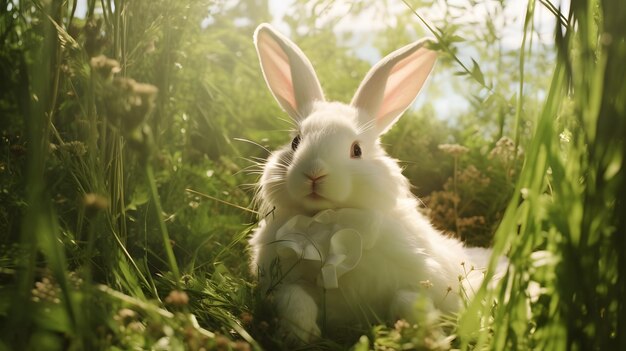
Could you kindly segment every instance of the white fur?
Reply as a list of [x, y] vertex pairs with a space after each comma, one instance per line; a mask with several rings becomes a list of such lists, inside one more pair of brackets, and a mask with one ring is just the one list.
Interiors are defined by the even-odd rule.
[[[251, 270], [258, 275], [260, 289], [273, 297], [281, 325], [279, 331], [290, 341], [309, 342], [320, 337], [323, 324], [330, 329], [363, 326], [376, 322], [389, 322], [401, 317], [411, 319], [414, 301], [421, 296], [427, 297], [436, 309], [447, 312], [457, 312], [462, 304], [461, 294], [469, 294], [480, 285], [482, 274], [470, 259], [466, 250], [459, 241], [444, 236], [432, 227], [428, 220], [418, 211], [418, 201], [410, 191], [410, 186], [397, 163], [386, 154], [379, 143], [379, 135], [389, 128], [413, 101], [434, 63], [434, 54], [423, 47], [425, 42], [417, 42], [391, 54], [372, 70], [360, 88], [351, 105], [324, 101], [317, 89], [307, 101], [306, 116], [292, 112], [302, 110], [289, 93], [299, 96], [307, 96], [306, 89], [290, 84], [288, 80], [268, 78], [274, 72], [293, 72], [294, 62], [302, 53], [294, 45], [265, 24], [256, 29], [255, 39], [268, 85], [283, 95], [276, 100], [292, 102], [286, 109], [297, 123], [301, 142], [294, 152], [289, 144], [274, 152], [265, 165], [259, 188], [260, 210], [264, 217], [250, 241], [252, 255]], [[278, 260], [276, 231], [296, 215], [313, 216], [323, 210], [345, 208], [371, 210], [382, 216], [385, 224], [372, 247], [363, 250], [361, 259], [356, 267], [339, 278], [338, 289], [326, 289], [318, 283], [319, 265], [308, 261], [288, 262]], [[393, 76], [397, 66], [412, 66], [422, 82], [406, 84], [413, 91], [398, 93], [396, 88], [411, 80], [410, 71], [406, 77]], [[292, 50], [284, 56], [291, 59], [292, 71], [280, 65], [289, 64], [289, 60], [268, 63], [273, 56], [263, 56], [267, 46]], [[313, 76], [316, 81], [306, 86], [319, 87], [307, 58], [300, 58], [306, 61], [295, 66], [307, 68], [307, 76]], [[319, 198], [308, 197], [312, 190], [311, 176], [325, 175], [314, 187]], [[363, 153], [361, 158], [351, 158], [351, 151], [353, 142], [358, 142]], [[477, 250], [472, 250], [471, 256], [481, 257]], [[386, 85], [391, 85], [395, 92], [388, 93]]]

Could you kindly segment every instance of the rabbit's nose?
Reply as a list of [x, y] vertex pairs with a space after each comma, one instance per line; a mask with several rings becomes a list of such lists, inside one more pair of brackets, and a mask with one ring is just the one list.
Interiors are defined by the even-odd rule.
[[304, 176], [308, 179], [314, 183], [318, 182], [328, 175], [328, 168], [324, 161], [320, 160], [321, 159], [316, 159], [309, 164], [308, 167], [302, 170]]
[[314, 183], [319, 181], [327, 176], [327, 174], [316, 174], [318, 173], [311, 174], [305, 173], [305, 176]]

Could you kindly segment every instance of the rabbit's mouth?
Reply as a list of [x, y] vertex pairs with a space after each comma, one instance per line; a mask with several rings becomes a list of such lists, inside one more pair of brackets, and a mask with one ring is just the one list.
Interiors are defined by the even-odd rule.
[[318, 211], [337, 207], [348, 197], [350, 186], [349, 178], [338, 174], [334, 174], [322, 173], [318, 171], [314, 172], [303, 172], [298, 168], [292, 168], [288, 176], [287, 189], [292, 204], [307, 211]]
[[303, 197], [301, 201], [301, 205], [306, 209], [312, 213], [327, 209], [333, 208], [337, 207], [336, 206], [335, 202], [328, 198], [315, 191], [313, 191]]
[[322, 200], [327, 200], [326, 198], [317, 193], [317, 192], [314, 191], [309, 194], [305, 196], [305, 198], [310, 199], [315, 201]]

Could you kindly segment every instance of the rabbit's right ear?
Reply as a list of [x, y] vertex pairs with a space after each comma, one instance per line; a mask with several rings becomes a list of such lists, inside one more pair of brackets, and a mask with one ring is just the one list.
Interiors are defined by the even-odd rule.
[[437, 53], [427, 48], [432, 39], [422, 39], [395, 51], [385, 57], [371, 69], [359, 87], [353, 99], [351, 104], [360, 111], [360, 117], [362, 125], [372, 125], [373, 131], [379, 135], [387, 131], [413, 102], [429, 75], [437, 59]]
[[262, 24], [257, 27], [254, 36], [254, 41], [265, 80], [273, 95], [282, 108], [298, 123], [309, 115], [315, 101], [325, 101], [321, 87], [311, 63], [299, 48], [287, 38], [275, 30], [268, 24]]

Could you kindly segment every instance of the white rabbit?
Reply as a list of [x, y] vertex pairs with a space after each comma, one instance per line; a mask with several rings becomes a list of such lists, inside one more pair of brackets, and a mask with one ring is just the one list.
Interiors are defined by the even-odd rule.
[[[482, 272], [470, 269], [473, 263], [462, 244], [439, 233], [418, 210], [418, 202], [410, 190], [410, 185], [396, 162], [387, 155], [380, 145], [379, 136], [389, 129], [412, 103], [426, 80], [436, 60], [436, 53], [428, 49], [429, 39], [419, 40], [388, 55], [369, 71], [349, 105], [326, 101], [315, 73], [309, 61], [295, 44], [265, 23], [256, 29], [254, 39], [266, 83], [280, 105], [294, 121], [297, 127], [291, 143], [272, 153], [265, 166], [259, 188], [260, 212], [264, 217], [250, 241], [252, 253], [251, 270], [257, 274], [261, 290], [272, 297], [280, 323], [280, 331], [290, 342], [307, 343], [321, 337], [323, 325], [331, 331], [343, 327], [366, 326], [370, 323], [392, 321], [399, 318], [411, 319], [415, 301], [421, 296], [427, 298], [435, 311], [455, 312], [462, 306], [461, 294], [469, 294], [481, 284]], [[480, 256], [475, 249], [470, 256]]]

